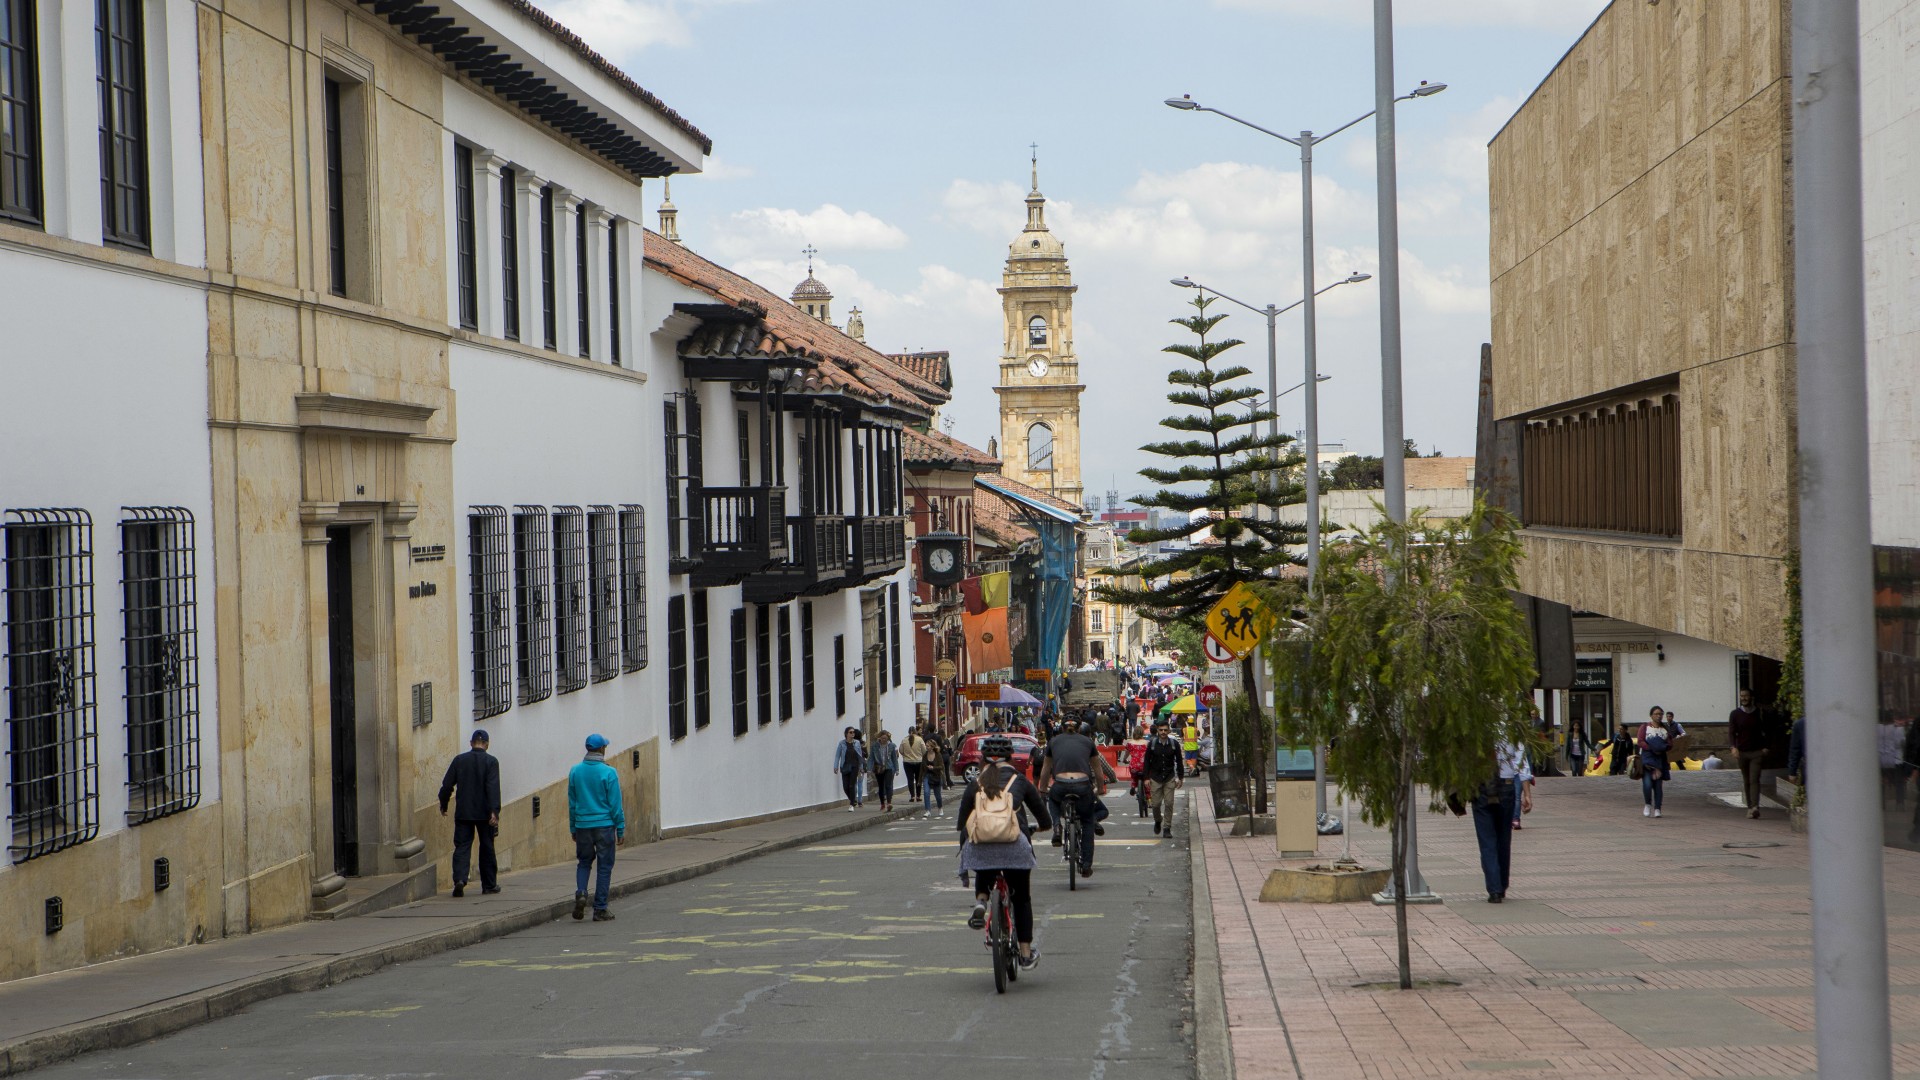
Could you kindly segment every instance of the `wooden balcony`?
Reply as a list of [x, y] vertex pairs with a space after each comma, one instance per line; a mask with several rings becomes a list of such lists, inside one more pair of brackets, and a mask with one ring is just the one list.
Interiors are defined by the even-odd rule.
[[690, 559], [693, 586], [705, 588], [731, 584], [775, 566], [788, 559], [789, 548], [784, 487], [706, 487], [699, 491], [700, 511]]
[[848, 519], [849, 550], [847, 575], [849, 585], [866, 582], [901, 569], [906, 564], [906, 517], [899, 515]]
[[844, 586], [848, 565], [848, 538], [847, 519], [842, 515], [792, 515], [786, 519], [787, 557], [771, 568], [745, 578], [743, 599], [748, 603], [763, 604], [781, 603], [798, 597], [822, 595]]

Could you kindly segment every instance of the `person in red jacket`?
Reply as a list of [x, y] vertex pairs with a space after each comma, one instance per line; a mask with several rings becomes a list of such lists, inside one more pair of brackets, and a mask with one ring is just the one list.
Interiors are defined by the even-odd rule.
[[1738, 765], [1742, 775], [1744, 804], [1749, 818], [1760, 818], [1759, 797], [1762, 765], [1765, 753], [1762, 717], [1750, 690], [1742, 689], [1738, 695], [1738, 706], [1729, 714], [1728, 725], [1729, 740], [1736, 753]]

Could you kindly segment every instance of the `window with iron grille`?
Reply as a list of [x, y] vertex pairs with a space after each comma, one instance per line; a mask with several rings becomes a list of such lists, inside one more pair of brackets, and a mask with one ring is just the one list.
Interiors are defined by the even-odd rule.
[[693, 553], [693, 540], [702, 534], [701, 502], [698, 493], [703, 481], [701, 441], [701, 412], [698, 400], [692, 393], [668, 394], [663, 406], [665, 441], [668, 523], [668, 549], [670, 573], [685, 573], [688, 568], [683, 561]]
[[835, 673], [835, 704], [837, 717], [844, 717], [846, 713], [847, 682], [846, 677], [846, 652], [844, 635], [835, 635], [833, 649]]
[[645, 524], [644, 507], [626, 503], [620, 509], [618, 521], [620, 549], [621, 607], [620, 625], [622, 666], [625, 672], [644, 670], [648, 662], [646, 569], [645, 562]]
[[745, 410], [737, 410], [736, 421], [739, 476], [738, 484], [749, 487], [752, 483], [752, 443], [750, 414]]
[[620, 260], [618, 236], [618, 220], [609, 224], [607, 242], [608, 261], [609, 331], [609, 362], [616, 365], [621, 364], [620, 307]]
[[[886, 610], [886, 594], [883, 588], [876, 591], [877, 607], [877, 638], [875, 643], [878, 657], [884, 659], [887, 654], [890, 627]], [[876, 671], [876, 681], [881, 692], [887, 689], [887, 672], [884, 666]]]
[[589, 650], [592, 682], [613, 679], [620, 671], [617, 636], [621, 606], [617, 527], [615, 510], [610, 506], [592, 506], [587, 516], [588, 585], [590, 598]]
[[778, 619], [779, 708], [781, 722], [792, 720], [794, 713], [794, 701], [792, 681], [793, 648], [790, 606], [782, 605], [779, 610]]
[[127, 508], [121, 524], [125, 678], [127, 709], [127, 822], [132, 826], [195, 807], [200, 799], [200, 757], [196, 585], [194, 522], [190, 512], [180, 508]]
[[704, 589], [692, 593], [692, 634], [693, 664], [692, 672], [694, 727], [699, 730], [711, 724], [709, 612], [708, 594]]
[[513, 703], [511, 622], [509, 612], [509, 588], [511, 555], [506, 510], [499, 506], [473, 506], [469, 515], [469, 537], [473, 710], [476, 720], [506, 712]]
[[745, 609], [735, 608], [730, 615], [730, 630], [732, 673], [732, 699], [733, 734], [737, 737], [746, 735], [750, 728], [748, 698], [748, 675], [749, 667], [747, 623]]
[[0, 219], [36, 225], [42, 221], [41, 150], [39, 136], [39, 100], [35, 0], [0, 0]]
[[326, 194], [327, 198], [326, 217], [328, 253], [329, 287], [334, 296], [347, 296], [346, 218], [345, 173], [342, 125], [342, 86], [338, 80], [327, 78], [323, 82], [323, 108]]
[[576, 298], [578, 355], [583, 358], [590, 358], [590, 310], [588, 305], [589, 289], [589, 260], [587, 248], [587, 207], [582, 203], [575, 214], [576, 276]]
[[149, 246], [149, 216], [147, 186], [144, 39], [142, 0], [96, 0], [96, 34], [103, 239], [107, 244], [144, 249]]
[[478, 298], [477, 293], [477, 253], [475, 211], [475, 179], [472, 147], [456, 143], [454, 165], [456, 185], [455, 213], [458, 320], [460, 326], [470, 330], [477, 329]]
[[553, 510], [555, 642], [556, 689], [563, 694], [579, 690], [587, 684], [589, 620], [587, 561], [583, 516], [578, 506], [555, 506]]
[[888, 643], [890, 651], [890, 677], [892, 686], [897, 687], [902, 684], [902, 623], [900, 605], [900, 593], [898, 583], [890, 583], [887, 588], [887, 606], [891, 632]]
[[773, 722], [772, 634], [769, 609], [763, 605], [755, 608], [756, 685], [757, 721], [763, 727]]
[[807, 711], [814, 709], [816, 703], [814, 662], [815, 658], [814, 639], [814, 620], [813, 605], [811, 601], [803, 601], [801, 605], [801, 662], [802, 708]]
[[91, 840], [98, 832], [98, 798], [92, 530], [90, 516], [82, 509], [8, 510], [0, 529], [4, 529], [8, 791], [12, 828], [8, 850], [14, 862], [21, 862]]
[[557, 309], [554, 222], [554, 190], [550, 185], [542, 188], [540, 203], [540, 257], [543, 333], [543, 346], [550, 350], [557, 347]]
[[683, 595], [670, 596], [668, 607], [669, 655], [668, 680], [669, 731], [671, 740], [681, 740], [688, 735], [687, 682], [687, 620], [686, 601]]
[[506, 339], [520, 341], [520, 300], [519, 289], [517, 172], [508, 166], [500, 171], [501, 204], [502, 333]]
[[544, 506], [517, 505], [513, 518], [513, 558], [518, 691], [518, 704], [525, 705], [547, 699], [553, 693], [552, 668], [552, 598], [549, 559], [549, 514]]

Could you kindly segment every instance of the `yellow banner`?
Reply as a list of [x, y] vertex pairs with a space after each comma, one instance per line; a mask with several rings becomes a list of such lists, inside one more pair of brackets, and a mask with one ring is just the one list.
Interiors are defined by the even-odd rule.
[[1235, 584], [1209, 613], [1206, 622], [1208, 632], [1237, 659], [1251, 651], [1275, 622], [1274, 614], [1248, 584]]

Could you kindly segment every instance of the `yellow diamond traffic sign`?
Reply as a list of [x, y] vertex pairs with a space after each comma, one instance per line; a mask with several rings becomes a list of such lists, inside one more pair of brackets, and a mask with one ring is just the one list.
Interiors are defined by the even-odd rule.
[[1273, 613], [1248, 584], [1240, 583], [1233, 586], [1208, 614], [1206, 621], [1207, 629], [1212, 638], [1237, 659], [1247, 654], [1256, 646], [1275, 620]]

